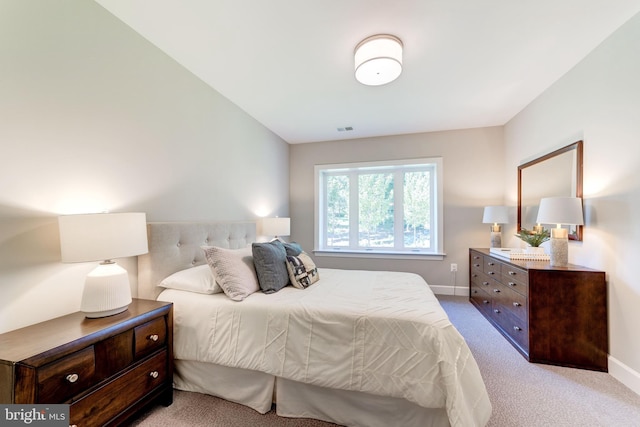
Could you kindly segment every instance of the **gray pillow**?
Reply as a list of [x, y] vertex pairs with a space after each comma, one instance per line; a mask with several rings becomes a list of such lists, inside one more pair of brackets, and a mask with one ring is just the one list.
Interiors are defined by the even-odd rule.
[[289, 256], [297, 256], [301, 253], [303, 252], [301, 245], [295, 242], [290, 242], [292, 243], [283, 243], [283, 245], [286, 251], [286, 255]]
[[230, 249], [215, 247], [210, 247], [202, 246], [205, 256], [215, 279], [228, 297], [235, 301], [241, 301], [251, 294], [260, 290], [252, 258], [252, 249], [248, 247], [240, 249]]
[[253, 259], [260, 287], [263, 292], [267, 294], [276, 292], [289, 284], [289, 276], [286, 264], [286, 250], [282, 243], [276, 240], [266, 243], [252, 243], [252, 249]]

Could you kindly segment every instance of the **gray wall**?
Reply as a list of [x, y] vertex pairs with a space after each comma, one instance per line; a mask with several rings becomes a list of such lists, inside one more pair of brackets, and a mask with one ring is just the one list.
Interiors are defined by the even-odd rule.
[[[640, 284], [637, 267], [640, 256], [640, 222], [637, 217], [640, 210], [640, 146], [638, 140], [640, 126], [640, 15], [636, 15], [590, 54], [585, 59], [521, 112], [505, 126], [506, 170], [511, 171], [523, 162], [580, 139], [584, 139], [584, 192], [585, 222], [583, 242], [569, 242], [569, 262], [605, 271], [608, 283], [610, 348], [609, 369], [610, 373], [640, 394], [640, 343], [637, 326], [640, 322]], [[509, 173], [505, 176], [508, 192], [506, 197], [514, 206], [516, 202], [516, 178]]]
[[[422, 275], [436, 293], [468, 295], [468, 247], [487, 247], [489, 243], [489, 226], [482, 223], [483, 206], [491, 204], [502, 204], [504, 191], [504, 162], [503, 131], [502, 127], [485, 128], [338, 141], [291, 145], [290, 150], [290, 209], [292, 220], [292, 239], [301, 243], [304, 249], [311, 254], [314, 243], [314, 165], [318, 164], [401, 159], [425, 157], [442, 157], [444, 170], [444, 249], [447, 255], [443, 261], [386, 259], [349, 258], [313, 256], [317, 265], [329, 268], [340, 268], [408, 271]], [[458, 273], [453, 275], [450, 271], [450, 263], [458, 263]]]
[[[60, 264], [57, 218], [59, 214], [105, 211], [144, 211], [149, 221], [204, 220], [220, 221], [256, 219], [258, 215], [288, 215], [288, 145], [94, 2], [81, 0], [3, 0], [0, 6], [0, 141], [2, 164], [0, 171], [0, 332], [78, 310], [84, 277], [96, 264]], [[135, 258], [122, 261], [135, 286], [137, 272]]]

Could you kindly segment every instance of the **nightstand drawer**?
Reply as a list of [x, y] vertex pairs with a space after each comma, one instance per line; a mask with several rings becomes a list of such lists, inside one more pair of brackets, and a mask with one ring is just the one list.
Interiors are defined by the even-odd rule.
[[156, 349], [163, 347], [166, 341], [166, 334], [167, 328], [164, 316], [160, 317], [135, 328], [134, 335], [135, 344], [134, 349], [134, 356], [136, 359], [149, 353]]
[[38, 369], [37, 374], [38, 388], [37, 399], [38, 403], [62, 403], [76, 394], [93, 385], [95, 378], [95, 358], [94, 347], [91, 346], [50, 363]]
[[84, 427], [101, 426], [117, 414], [122, 412], [150, 393], [154, 389], [163, 385], [167, 378], [168, 355], [166, 351], [162, 351], [143, 363], [122, 375], [90, 395], [72, 404], [70, 408], [70, 424]]

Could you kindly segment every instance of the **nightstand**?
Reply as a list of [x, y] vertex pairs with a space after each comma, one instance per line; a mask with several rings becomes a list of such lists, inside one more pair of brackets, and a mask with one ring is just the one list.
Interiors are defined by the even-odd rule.
[[127, 311], [108, 317], [88, 320], [81, 311], [0, 335], [0, 403], [24, 403], [70, 404], [70, 425], [85, 426], [118, 425], [149, 404], [158, 402], [168, 407], [173, 401], [173, 355], [173, 307], [171, 303], [134, 299]]

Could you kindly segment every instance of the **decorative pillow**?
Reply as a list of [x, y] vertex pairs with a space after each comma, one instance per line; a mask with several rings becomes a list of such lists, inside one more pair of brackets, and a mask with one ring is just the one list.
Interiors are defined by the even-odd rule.
[[283, 243], [286, 253], [287, 256], [297, 256], [304, 251], [302, 249], [300, 245], [301, 244], [299, 244], [295, 242], [292, 242], [288, 243]]
[[306, 252], [302, 252], [297, 256], [287, 256], [287, 267], [290, 280], [294, 287], [301, 289], [306, 288], [319, 280], [319, 273], [313, 261]]
[[266, 243], [253, 243], [252, 248], [253, 260], [260, 287], [265, 294], [274, 293], [288, 285], [289, 281], [289, 276], [286, 264], [286, 251], [281, 241], [276, 240]]
[[210, 247], [204, 246], [203, 249], [208, 263], [215, 279], [227, 296], [234, 301], [242, 301], [249, 295], [259, 290], [259, 286], [254, 266], [251, 247], [239, 249], [229, 249], [217, 247]]
[[205, 264], [179, 271], [165, 278], [158, 286], [166, 288], [188, 291], [198, 293], [207, 294], [222, 293], [222, 289], [215, 280], [209, 265]]

